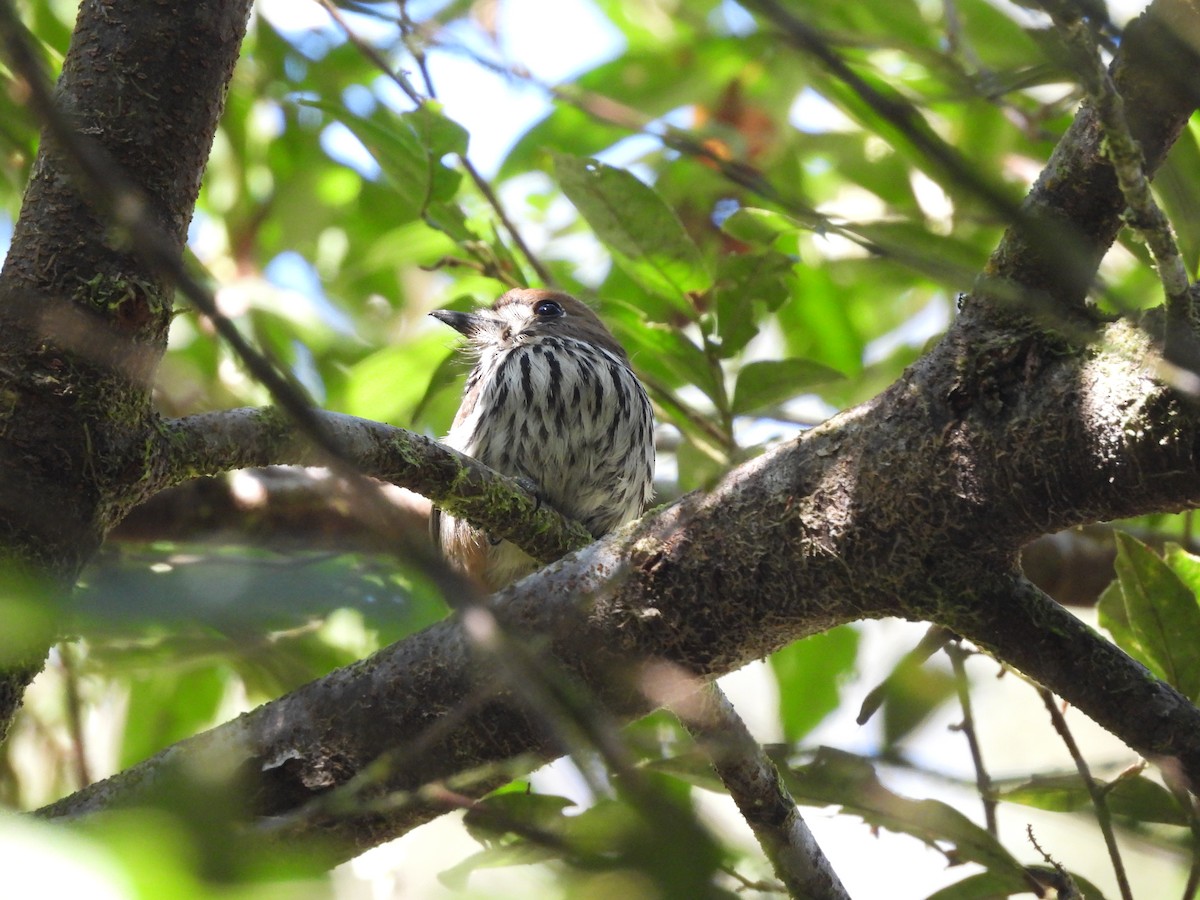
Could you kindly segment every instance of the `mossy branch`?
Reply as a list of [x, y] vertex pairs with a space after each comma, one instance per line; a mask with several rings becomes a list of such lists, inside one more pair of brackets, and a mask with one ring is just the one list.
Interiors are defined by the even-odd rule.
[[[456, 517], [463, 518], [492, 535], [512, 542], [544, 565], [593, 542], [587, 529], [539, 500], [520, 483], [451, 448], [405, 429], [343, 414], [313, 410], [328, 441], [335, 443], [341, 462], [353, 465], [361, 474], [419, 492]], [[235, 409], [161, 421], [151, 439], [153, 449], [146, 495], [199, 476], [213, 475], [237, 469], [273, 465], [326, 465], [328, 458], [289, 413], [272, 407]]]

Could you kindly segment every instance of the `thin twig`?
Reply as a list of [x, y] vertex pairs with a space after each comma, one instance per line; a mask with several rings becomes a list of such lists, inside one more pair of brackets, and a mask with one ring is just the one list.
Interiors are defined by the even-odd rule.
[[462, 165], [479, 191], [493, 209], [515, 244], [533, 268], [544, 286], [551, 287], [556, 286], [556, 281], [527, 244], [520, 231], [510, 219], [490, 184], [482, 175], [466, 155], [462, 154], [459, 158]]
[[1154, 199], [1146, 173], [1141, 150], [1131, 133], [1125, 113], [1124, 103], [1100, 55], [1096, 34], [1082, 16], [1078, 5], [1060, 0], [1039, 0], [1068, 46], [1076, 70], [1089, 100], [1099, 115], [1106, 139], [1105, 149], [1128, 207], [1127, 222], [1140, 234], [1152, 253], [1165, 294], [1168, 322], [1181, 324], [1195, 333], [1197, 324], [1189, 291], [1189, 278], [1169, 220]]
[[973, 718], [970, 694], [970, 684], [965, 668], [965, 658], [970, 654], [959, 644], [952, 642], [946, 645], [944, 649], [951, 662], [955, 677], [955, 684], [963, 716], [961, 724], [956, 728], [965, 735], [969, 746], [976, 778], [976, 784], [983, 807], [987, 831], [994, 837], [999, 836], [996, 817], [997, 803], [990, 777], [984, 764], [980, 745]]
[[1185, 791], [1180, 800], [1187, 804], [1189, 827], [1191, 834], [1191, 862], [1187, 881], [1182, 896], [1182, 900], [1194, 900], [1200, 888], [1200, 818], [1197, 814], [1195, 802]]
[[1038, 692], [1050, 716], [1054, 728], [1068, 750], [1093, 803], [1097, 820], [1105, 842], [1123, 900], [1133, 900], [1132, 894], [1113, 829], [1105, 792], [1092, 776], [1089, 768], [1073, 737], [1053, 694], [1049, 690], [1039, 687]]
[[[544, 285], [551, 287], [555, 286], [555, 281], [523, 239], [520, 231], [508, 216], [497, 196], [487, 181], [464, 153], [459, 158], [466, 172], [492, 209], [522, 254], [530, 264]], [[422, 108], [427, 101], [403, 74], [394, 69], [372, 46], [356, 34], [331, 0], [315, 0], [331, 16], [362, 55], [386, 76], [395, 82], [415, 105]], [[410, 46], [425, 81], [428, 96], [435, 96], [432, 81], [424, 62], [424, 53], [419, 54]], [[405, 16], [401, 23], [402, 34], [406, 37], [411, 25]]]
[[[1069, 872], [1040, 845], [1034, 834], [1032, 824], [1026, 826], [1027, 839], [1042, 858], [1046, 865], [1052, 867], [1053, 873], [1048, 880], [1056, 892], [1056, 896], [1064, 900], [1082, 900], [1082, 895]], [[1027, 868], [1027, 875], [1033, 876], [1034, 884], [1039, 888], [1044, 887], [1042, 872], [1033, 873]]]
[[75, 666], [74, 649], [70, 643], [64, 643], [59, 646], [58, 654], [64, 680], [68, 729], [70, 733], [77, 781], [80, 787], [85, 787], [93, 782], [88, 762], [82, 716], [82, 705], [79, 691], [78, 674]]
[[315, 0], [315, 2], [325, 10], [363, 57], [374, 65], [400, 88], [413, 104], [419, 107], [424, 105], [425, 99], [416, 89], [402, 72], [391, 67], [375, 48], [357, 34], [350, 26], [336, 5], [330, 0]]

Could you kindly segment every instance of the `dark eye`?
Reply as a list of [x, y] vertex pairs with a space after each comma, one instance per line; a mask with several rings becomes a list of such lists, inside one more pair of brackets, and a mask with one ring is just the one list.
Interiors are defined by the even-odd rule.
[[545, 319], [560, 317], [564, 315], [564, 310], [561, 304], [552, 300], [541, 300], [535, 305], [534, 310], [535, 314], [540, 318]]

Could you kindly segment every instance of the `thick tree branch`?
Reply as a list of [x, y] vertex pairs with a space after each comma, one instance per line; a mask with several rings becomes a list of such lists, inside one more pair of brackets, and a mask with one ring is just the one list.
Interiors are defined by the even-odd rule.
[[[1069, 701], [1142, 753], [1165, 760], [1200, 784], [1200, 711], [1013, 574], [1018, 547], [1037, 535], [1081, 523], [1200, 505], [1200, 411], [1153, 378], [1159, 353], [1145, 334], [1124, 322], [1097, 329], [1091, 346], [1065, 351], [1061, 342], [986, 313], [988, 304], [973, 299], [943, 341], [881, 395], [734, 471], [708, 496], [693, 495], [549, 567], [491, 599], [489, 608], [510, 635], [530, 635], [587, 684], [616, 716], [634, 716], [651, 705], [637, 685], [645, 660], [666, 660], [710, 679], [796, 639], [850, 620], [892, 615], [935, 621], [967, 636]], [[275, 816], [295, 811], [399, 747], [403, 763], [380, 788], [403, 791], [524, 752], [548, 759], [562, 748], [477, 654], [456, 617], [58, 803], [46, 815], [76, 814], [147, 797], [173, 773], [207, 760], [239, 761], [248, 816]], [[1074, 128], [1055, 153], [1056, 174], [1040, 181], [1029, 201], [1039, 214], [1085, 235], [1096, 259], [1118, 230], [1123, 203], [1094, 133]], [[443, 810], [417, 796], [414, 805], [381, 813], [345, 812], [286, 834], [321, 833], [341, 856], [388, 838]], [[1093, 275], [1063, 279], [1048, 270], [1047, 253], [1010, 234], [988, 271], [1024, 291], [1051, 293], [1070, 310]], [[1152, 167], [1161, 158], [1195, 100], [1147, 96], [1133, 127]], [[1060, 182], [1079, 174], [1097, 195], [1085, 203]], [[1119, 59], [1117, 85], [1141, 83], [1131, 62]], [[1160, 1], [1151, 9], [1189, 13], [1182, 26], [1196, 25], [1188, 5]]]
[[[172, 278], [147, 262], [110, 228], [103, 211], [113, 203], [88, 189], [100, 160], [120, 171], [129, 190], [115, 199], [154, 224], [166, 253], [179, 257], [249, 13], [250, 0], [142, 3], [131, 0], [89, 0], [82, 5], [56, 92], [52, 98], [10, 0], [0, 3], [0, 34], [14, 70], [24, 76], [31, 101], [48, 122], [0, 279], [0, 383], [5, 399], [0, 451], [0, 558], [64, 588], [70, 585], [110, 528], [134, 502], [144, 460], [138, 440], [150, 415], [150, 377], [164, 349], [171, 315]], [[40, 666], [39, 658], [0, 678], [0, 735], [5, 731], [27, 681]], [[86, 159], [68, 152], [67, 144], [79, 140], [89, 148]]]
[[[1129, 326], [1113, 326], [1114, 349], [1039, 360], [1032, 346], [983, 370], [955, 363], [956, 333], [884, 395], [735, 470], [709, 497], [693, 496], [544, 570], [494, 598], [491, 609], [512, 634], [534, 633], [620, 716], [644, 712], [649, 702], [618, 673], [637, 675], [641, 659], [667, 658], [707, 678], [724, 673], [799, 637], [860, 617], [902, 615], [945, 623], [1057, 692], [1145, 754], [1173, 756], [1193, 779], [1200, 775], [1200, 713], [1054, 604], [1007, 574], [1019, 545], [1034, 533], [1097, 518], [1113, 518], [1200, 501], [1200, 476], [1192, 451], [1200, 421], [1146, 373], [1147, 339]], [[81, 793], [47, 810], [50, 815], [75, 814], [144, 795], [178, 762], [236, 748], [250, 781], [251, 811], [264, 815], [284, 814], [348, 779], [386, 750], [417, 744], [387, 787], [403, 791], [519, 752], [553, 756], [557, 743], [500, 688], [488, 668], [480, 665], [458, 623], [452, 619]], [[441, 808], [417, 805], [385, 817], [343, 817], [319, 830], [350, 853], [439, 813]], [[464, 705], [471, 710], [432, 741], [421, 736]], [[956, 415], [959, 392], [996, 399]]]

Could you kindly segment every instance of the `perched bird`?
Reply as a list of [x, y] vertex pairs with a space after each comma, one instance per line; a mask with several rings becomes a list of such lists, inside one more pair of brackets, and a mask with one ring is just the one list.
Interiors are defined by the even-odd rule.
[[[626, 353], [599, 318], [582, 302], [563, 292], [535, 289], [511, 289], [489, 308], [470, 313], [440, 310], [430, 314], [467, 337], [466, 350], [476, 358], [446, 443], [500, 472], [529, 481], [540, 499], [599, 536], [640, 515], [651, 497], [654, 461], [653, 414], [646, 392], [632, 370]], [[448, 559], [493, 591], [534, 571], [539, 565], [510, 542], [493, 542], [488, 535], [435, 509], [430, 525], [434, 539]]]

